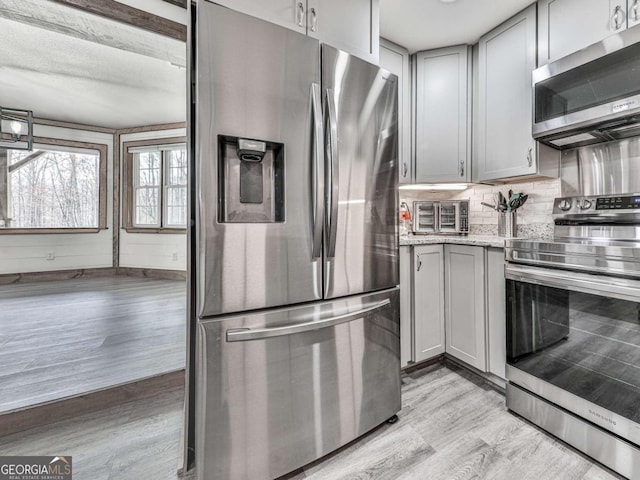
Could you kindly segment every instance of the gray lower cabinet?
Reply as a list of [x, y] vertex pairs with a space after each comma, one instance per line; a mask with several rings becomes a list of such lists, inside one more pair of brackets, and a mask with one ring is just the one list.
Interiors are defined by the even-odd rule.
[[536, 5], [534, 4], [480, 38], [478, 46], [478, 56], [477, 111], [474, 115], [475, 119], [474, 140], [475, 147], [474, 160], [474, 179], [478, 181], [489, 181], [512, 177], [540, 174], [539, 169], [536, 143], [532, 137], [532, 72], [536, 66]]
[[452, 356], [482, 371], [486, 371], [485, 296], [485, 251], [483, 247], [460, 245], [444, 245], [445, 269], [445, 314], [446, 336], [446, 352]]
[[466, 245], [426, 245], [404, 246], [400, 248], [401, 356], [402, 368], [433, 358], [445, 353], [483, 372], [487, 372], [504, 380], [506, 364], [506, 336], [504, 254], [504, 249]]
[[471, 139], [470, 132], [471, 95], [470, 66], [471, 54], [467, 45], [446, 48], [415, 53], [414, 83], [415, 87], [415, 179], [416, 183], [431, 182], [466, 182], [470, 177], [469, 167]]
[[399, 250], [400, 286], [400, 340], [401, 368], [408, 366], [413, 360], [412, 343], [413, 333], [412, 306], [413, 296], [412, 269], [411, 263], [412, 247], [408, 246], [401, 246]]
[[640, 19], [640, 13], [637, 0], [539, 0], [538, 36], [539, 44], [538, 62], [540, 66], [556, 60], [577, 51], [625, 29], [636, 24]]
[[504, 268], [505, 262], [503, 249], [493, 248], [486, 248], [486, 287], [487, 293], [486, 297], [487, 351], [487, 371], [503, 379], [506, 379], [506, 312]]
[[413, 296], [414, 330], [413, 346], [414, 350], [414, 361], [419, 362], [444, 353], [445, 347], [443, 274], [444, 270], [443, 245], [425, 245], [413, 247]]

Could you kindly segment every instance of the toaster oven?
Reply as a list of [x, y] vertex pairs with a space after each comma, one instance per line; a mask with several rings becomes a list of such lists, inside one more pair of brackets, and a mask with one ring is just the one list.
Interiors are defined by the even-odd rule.
[[468, 234], [469, 228], [469, 200], [453, 200], [451, 201], [415, 201], [413, 204], [413, 234]]

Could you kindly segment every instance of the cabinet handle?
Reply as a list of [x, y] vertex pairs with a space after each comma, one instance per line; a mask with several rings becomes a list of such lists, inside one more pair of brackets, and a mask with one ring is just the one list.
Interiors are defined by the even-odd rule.
[[420, 271], [422, 264], [422, 263], [419, 253], [417, 256], [416, 254], [417, 264], [417, 271]]
[[633, 21], [637, 21], [639, 20], [638, 13], [638, 9], [639, 5], [638, 4], [638, 0], [635, 0], [631, 8], [631, 17]]
[[315, 7], [310, 9], [311, 17], [311, 30], [312, 32], [316, 32], [317, 30], [317, 15]]
[[298, 2], [297, 5], [297, 22], [298, 26], [303, 27], [304, 27], [305, 8], [302, 2]]
[[613, 17], [615, 30], [619, 30], [622, 27], [624, 19], [624, 11], [623, 11], [621, 6], [617, 5], [615, 8]]
[[406, 162], [403, 162], [403, 175], [402, 173], [403, 178], [406, 178], [407, 172], [408, 170]]
[[529, 147], [527, 154], [527, 162], [529, 167], [531, 167], [533, 164], [532, 151], [532, 147]]
[[464, 165], [464, 160], [460, 160], [459, 169], [460, 176], [463, 177], [464, 175], [465, 168]]

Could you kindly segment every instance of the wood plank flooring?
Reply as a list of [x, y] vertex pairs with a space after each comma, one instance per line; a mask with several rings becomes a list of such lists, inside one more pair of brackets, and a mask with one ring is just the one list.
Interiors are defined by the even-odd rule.
[[[385, 425], [336, 453], [286, 477], [290, 480], [356, 480], [392, 480], [399, 479], [422, 480], [506, 479], [511, 480], [611, 480], [617, 477], [518, 417], [506, 412], [503, 396], [466, 371], [436, 365], [403, 377], [403, 407], [396, 424]], [[176, 480], [182, 420], [182, 392], [176, 392], [114, 408], [90, 415], [0, 438], [0, 455], [73, 455], [75, 480]]]
[[130, 382], [181, 369], [185, 367], [186, 283], [181, 281], [114, 276], [116, 277], [70, 279], [64, 281], [0, 285], [0, 413], [19, 409]]

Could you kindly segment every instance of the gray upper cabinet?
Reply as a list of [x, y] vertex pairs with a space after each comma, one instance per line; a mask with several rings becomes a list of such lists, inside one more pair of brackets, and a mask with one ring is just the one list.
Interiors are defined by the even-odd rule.
[[236, 11], [250, 15], [300, 32], [306, 34], [307, 30], [306, 19], [307, 6], [306, 5], [306, 0], [216, 0], [216, 3], [226, 6]]
[[377, 65], [379, 58], [379, 0], [307, 0], [307, 34], [339, 49], [355, 55]]
[[394, 74], [398, 77], [398, 120], [399, 142], [399, 168], [400, 184], [412, 182], [411, 143], [411, 105], [409, 55], [408, 51], [404, 48], [386, 40], [380, 38], [380, 66]]
[[447, 353], [482, 371], [486, 371], [485, 287], [485, 263], [483, 247], [459, 245], [444, 245], [445, 267], [445, 305], [446, 349]]
[[420, 52], [415, 55], [415, 86], [416, 90], [415, 121], [415, 181], [419, 183], [428, 182], [466, 182], [470, 177], [469, 169], [470, 151], [470, 101], [471, 97], [470, 64], [471, 56], [467, 45]]
[[474, 180], [484, 181], [538, 174], [537, 144], [532, 137], [532, 72], [536, 66], [536, 5], [533, 4], [481, 38], [478, 45], [477, 110], [475, 116], [475, 129]]
[[556, 60], [590, 45], [596, 43], [609, 36], [627, 28], [627, 18], [635, 19], [629, 26], [635, 25], [639, 19], [638, 5], [636, 0], [539, 0], [539, 22], [538, 29], [539, 45], [538, 64], [542, 65]]
[[374, 64], [378, 64], [379, 48], [379, 0], [214, 0], [218, 3], [233, 9], [300, 32], [318, 39], [330, 45], [362, 58]]

